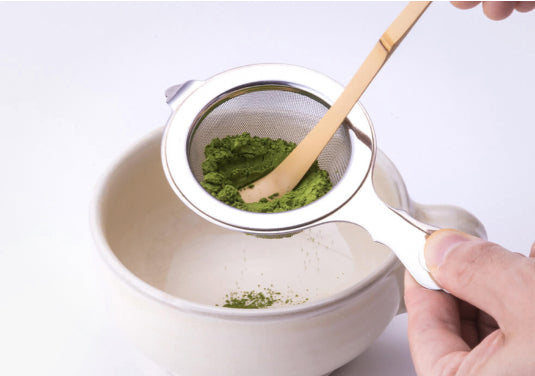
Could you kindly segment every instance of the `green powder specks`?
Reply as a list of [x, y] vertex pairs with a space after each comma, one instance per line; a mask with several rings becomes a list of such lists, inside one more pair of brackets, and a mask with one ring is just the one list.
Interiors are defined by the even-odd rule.
[[306, 302], [309, 298], [303, 298], [296, 294], [284, 296], [281, 292], [275, 291], [270, 288], [264, 288], [259, 291], [250, 290], [252, 291], [234, 291], [226, 295], [224, 307], [230, 308], [253, 309], [257, 309], [266, 308], [274, 306], [290, 305], [301, 304]]
[[296, 144], [279, 139], [275, 140], [268, 138], [253, 137], [246, 133], [234, 136], [228, 136], [222, 139], [215, 138], [205, 148], [205, 160], [202, 165], [204, 178], [201, 184], [206, 190], [219, 200], [238, 209], [256, 212], [268, 213], [288, 211], [304, 206], [318, 199], [332, 188], [332, 184], [326, 171], [320, 169], [317, 160], [312, 166], [294, 190], [280, 197], [276, 194], [255, 203], [244, 203], [239, 193], [239, 189], [248, 186], [270, 172], [285, 159], [288, 154], [295, 148]]

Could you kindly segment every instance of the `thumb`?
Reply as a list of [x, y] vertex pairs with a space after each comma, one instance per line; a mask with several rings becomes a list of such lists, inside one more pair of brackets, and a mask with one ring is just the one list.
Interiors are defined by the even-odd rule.
[[525, 302], [525, 281], [533, 279], [533, 267], [524, 256], [510, 252], [498, 245], [458, 231], [445, 229], [434, 232], [428, 239], [425, 248], [425, 255], [426, 263], [433, 277], [440, 286], [455, 296], [475, 306], [491, 315], [501, 325], [507, 320], [508, 312], [512, 306], [522, 306]]

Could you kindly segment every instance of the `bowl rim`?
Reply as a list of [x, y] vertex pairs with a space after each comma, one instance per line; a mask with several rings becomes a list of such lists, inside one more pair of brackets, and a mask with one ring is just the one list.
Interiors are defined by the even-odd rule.
[[126, 267], [118, 258], [107, 241], [101, 219], [102, 215], [103, 197], [108, 188], [113, 176], [126, 161], [130, 159], [141, 150], [161, 139], [164, 131], [164, 127], [160, 127], [147, 134], [131, 146], [114, 161], [98, 182], [90, 208], [90, 222], [91, 232], [101, 259], [115, 276], [132, 289], [152, 300], [183, 312], [192, 313], [219, 318], [245, 320], [294, 317], [298, 315], [317, 314], [323, 310], [330, 310], [359, 295], [374, 286], [376, 282], [388, 278], [401, 264], [393, 252], [384, 260], [379, 267], [353, 285], [326, 297], [301, 304], [290, 306], [276, 307], [264, 309], [245, 309], [222, 307], [204, 304], [181, 298], [154, 287], [137, 276]]

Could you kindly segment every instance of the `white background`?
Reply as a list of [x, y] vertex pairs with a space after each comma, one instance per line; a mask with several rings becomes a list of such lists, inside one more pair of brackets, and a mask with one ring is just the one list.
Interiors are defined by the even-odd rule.
[[[94, 249], [88, 223], [88, 212], [98, 179], [118, 156], [150, 131], [165, 124], [169, 111], [163, 95], [165, 88], [189, 79], [204, 79], [229, 68], [252, 63], [275, 62], [295, 64], [318, 70], [346, 84], [387, 26], [403, 7], [404, 3], [265, 3], [0, 3], [0, 375], [166, 375], [164, 371], [142, 355], [118, 333], [104, 311], [98, 291]], [[374, 123], [379, 146], [394, 161], [404, 177], [410, 193], [419, 202], [456, 204], [473, 212], [486, 226], [490, 239], [514, 250], [527, 250], [535, 237], [534, 111], [535, 63], [535, 13], [515, 14], [502, 23], [485, 19], [480, 8], [462, 12], [447, 3], [435, 3], [430, 7], [361, 99]], [[406, 315], [398, 316], [369, 350], [343, 369], [336, 372], [336, 376], [365, 375], [414, 375], [406, 335]]]

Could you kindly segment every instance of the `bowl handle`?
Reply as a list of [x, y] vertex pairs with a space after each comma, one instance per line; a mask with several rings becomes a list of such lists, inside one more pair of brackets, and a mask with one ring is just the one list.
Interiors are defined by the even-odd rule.
[[436, 227], [443, 228], [452, 228], [478, 237], [487, 240], [487, 234], [483, 225], [474, 215], [462, 208], [451, 205], [424, 205], [411, 200], [411, 215], [418, 220]]

